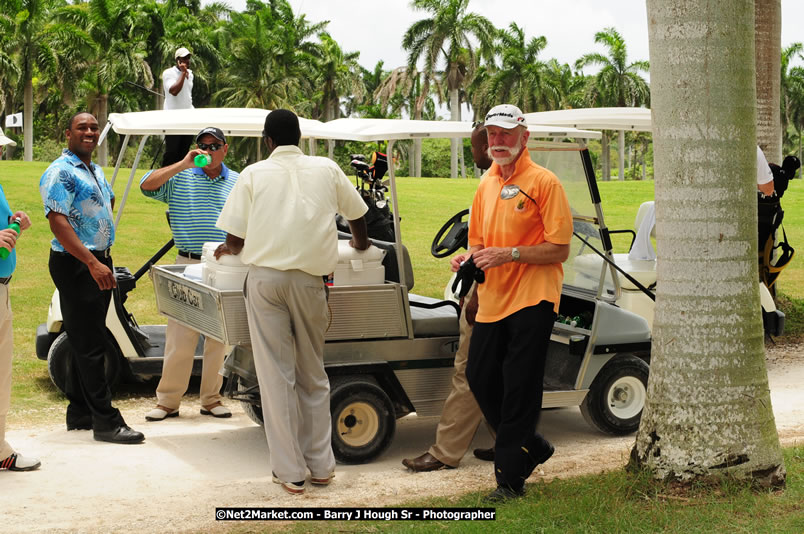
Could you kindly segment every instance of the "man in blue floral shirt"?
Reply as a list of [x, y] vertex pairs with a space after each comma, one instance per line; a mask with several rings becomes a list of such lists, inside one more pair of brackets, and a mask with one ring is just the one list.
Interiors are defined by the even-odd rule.
[[66, 133], [68, 147], [47, 169], [39, 182], [46, 216], [53, 234], [49, 263], [50, 274], [58, 290], [64, 328], [75, 353], [74, 371], [68, 378], [64, 389], [69, 400], [66, 417], [67, 430], [93, 430], [95, 440], [117, 443], [141, 443], [144, 439], [143, 434], [128, 427], [119, 411], [111, 405], [111, 394], [104, 373], [105, 354], [109, 346], [105, 324], [112, 289], [116, 287], [110, 250], [115, 238], [112, 211], [115, 197], [101, 167], [91, 162], [91, 156], [98, 143], [99, 127], [96, 118], [88, 113], [78, 113], [70, 119]]

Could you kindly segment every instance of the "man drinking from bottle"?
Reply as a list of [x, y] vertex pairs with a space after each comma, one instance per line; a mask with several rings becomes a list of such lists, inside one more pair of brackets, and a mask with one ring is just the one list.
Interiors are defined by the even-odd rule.
[[[143, 175], [140, 185], [142, 194], [169, 204], [170, 225], [178, 252], [175, 264], [191, 264], [200, 262], [204, 242], [225, 241], [226, 233], [215, 226], [219, 214], [239, 175], [222, 162], [229, 148], [223, 131], [215, 127], [206, 127], [196, 137], [197, 147], [189, 151], [182, 160]], [[168, 319], [162, 377], [157, 388], [157, 406], [145, 415], [148, 421], [159, 421], [178, 416], [181, 399], [189, 384], [199, 333], [180, 324], [172, 319]], [[221, 402], [222, 377], [219, 373], [225, 356], [225, 345], [208, 337], [204, 344], [203, 364], [200, 389], [201, 414], [216, 417], [230, 417], [231, 413]], [[205, 163], [203, 156], [207, 156], [209, 163], [202, 167], [196, 165]]]

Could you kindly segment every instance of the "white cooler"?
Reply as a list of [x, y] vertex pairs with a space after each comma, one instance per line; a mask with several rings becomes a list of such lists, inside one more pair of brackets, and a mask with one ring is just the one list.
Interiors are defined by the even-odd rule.
[[218, 289], [229, 290], [242, 290], [249, 266], [241, 262], [240, 256], [230, 255], [221, 256], [219, 260], [214, 257], [214, 252], [221, 243], [219, 242], [208, 242], [203, 245], [202, 260], [203, 264], [202, 273], [202, 283]]
[[382, 263], [386, 251], [372, 245], [365, 251], [358, 250], [350, 246], [347, 240], [338, 240], [338, 253], [339, 257], [338, 264], [334, 272], [333, 285], [337, 286], [348, 285], [360, 285], [381, 284], [385, 283], [385, 269]]

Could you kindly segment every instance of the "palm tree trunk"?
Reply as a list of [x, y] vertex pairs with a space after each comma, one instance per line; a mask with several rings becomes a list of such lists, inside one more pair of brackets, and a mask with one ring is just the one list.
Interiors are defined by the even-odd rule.
[[[108, 120], [108, 94], [98, 94], [97, 101], [98, 116], [97, 118], [98, 124], [101, 131], [105, 128]], [[108, 156], [109, 136], [103, 143], [97, 147], [97, 161], [100, 166], [107, 166], [108, 160]]]
[[624, 181], [625, 177], [624, 166], [625, 144], [625, 135], [624, 130], [619, 130], [618, 139], [618, 177], [620, 181]]
[[[326, 122], [332, 121], [334, 116], [333, 103], [332, 101], [328, 101], [326, 109]], [[334, 152], [335, 142], [333, 139], [329, 139], [327, 143], [328, 151], [328, 158], [334, 160]]]
[[609, 181], [610, 179], [609, 149], [608, 136], [608, 131], [602, 131], [601, 144], [601, 176], [603, 181]]
[[656, 181], [658, 277], [648, 395], [630, 466], [649, 469], [657, 479], [685, 480], [722, 475], [750, 479], [766, 486], [784, 486], [786, 476], [769, 394], [756, 270], [757, 255], [755, 181], [755, 82], [753, 5], [743, 0], [721, 0], [717, 2], [689, 2], [685, 0], [647, 0]]
[[755, 0], [755, 46], [757, 118], [757, 142], [770, 162], [781, 164], [782, 156], [782, 134], [780, 105], [781, 37], [781, 0]]
[[[459, 92], [457, 87], [450, 89], [450, 102], [451, 120], [456, 121], [460, 121], [460, 111]], [[457, 178], [458, 162], [458, 149], [460, 140], [454, 137], [451, 141], [451, 160], [450, 164], [451, 172], [451, 178]]]
[[33, 118], [33, 91], [32, 80], [30, 76], [25, 79], [24, 94], [24, 110], [23, 127], [24, 161], [28, 162], [32, 161], [33, 131], [34, 131]]

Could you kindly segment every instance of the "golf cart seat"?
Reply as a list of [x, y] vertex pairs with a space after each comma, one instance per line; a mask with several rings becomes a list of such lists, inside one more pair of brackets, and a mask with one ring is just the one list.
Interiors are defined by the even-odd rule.
[[[656, 284], [656, 256], [650, 239], [655, 233], [655, 210], [654, 201], [641, 204], [635, 219], [635, 231], [625, 230], [633, 235], [629, 253], [612, 254], [615, 264], [645, 287], [652, 290]], [[616, 304], [645, 318], [652, 327], [654, 306], [653, 301], [634, 284], [617, 272], [618, 283], [622, 291]], [[605, 262], [599, 255], [590, 253], [576, 256], [572, 262], [572, 269], [575, 273], [573, 285], [584, 288], [597, 290]], [[610, 267], [605, 265], [604, 292], [613, 295], [615, 290]]]
[[408, 296], [413, 327], [414, 337], [418, 338], [423, 337], [452, 336], [460, 334], [458, 320], [460, 309], [454, 302], [441, 300], [409, 293]]

